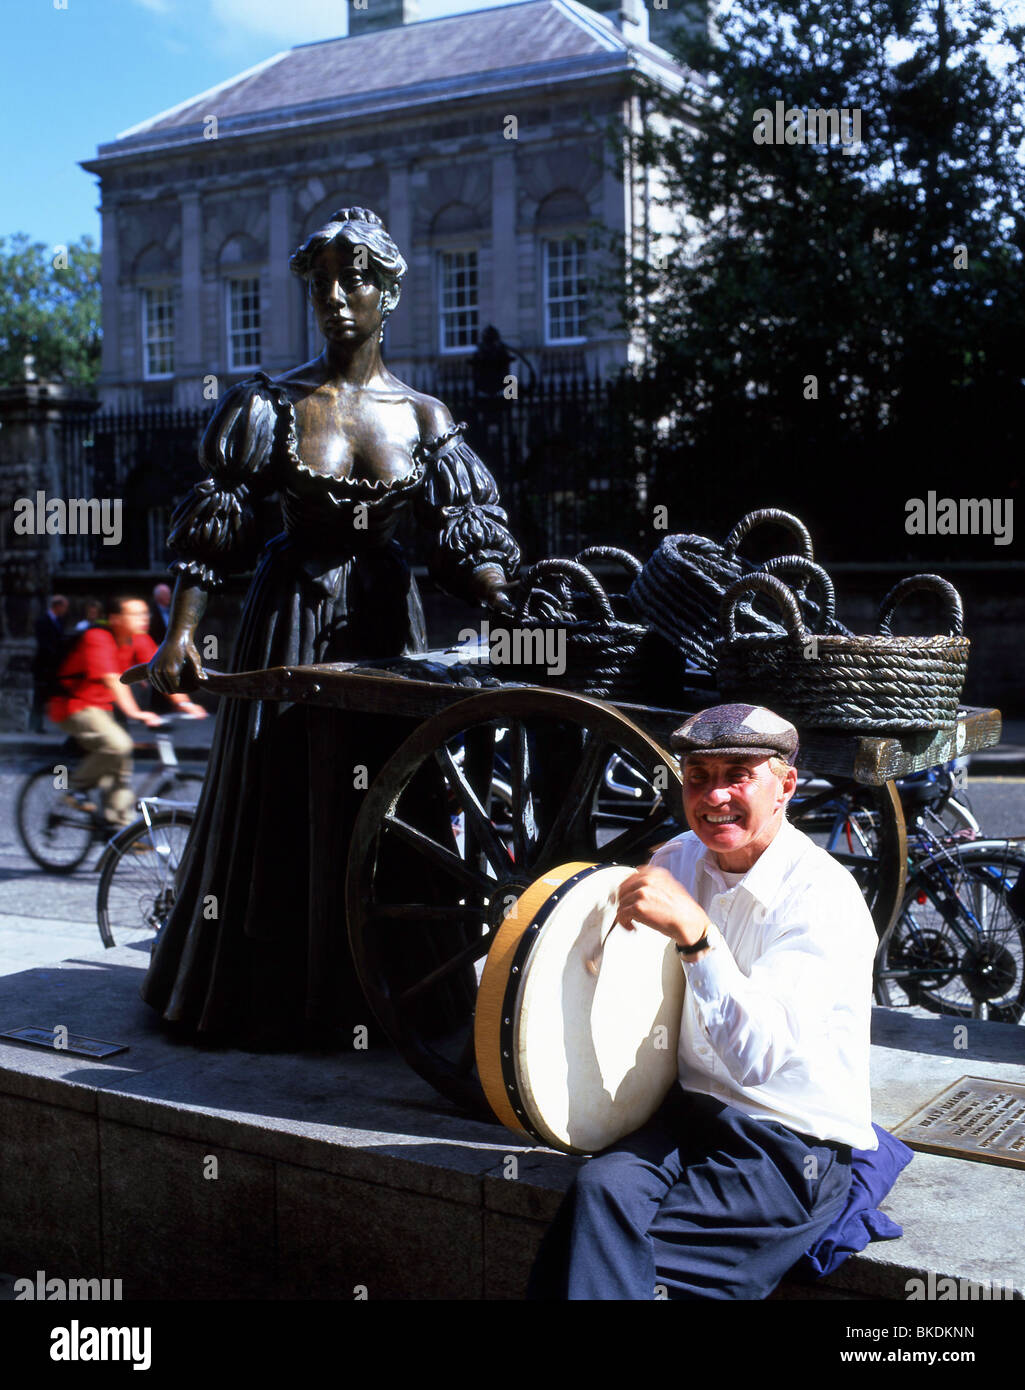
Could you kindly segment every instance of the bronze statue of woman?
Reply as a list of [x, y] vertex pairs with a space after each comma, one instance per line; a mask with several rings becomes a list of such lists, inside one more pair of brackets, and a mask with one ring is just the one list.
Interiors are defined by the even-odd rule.
[[[228, 391], [206, 430], [199, 454], [211, 476], [194, 487], [174, 513], [169, 537], [178, 576], [166, 638], [149, 666], [156, 689], [171, 692], [202, 678], [195, 636], [210, 591], [251, 561], [255, 504], [277, 491], [285, 529], [263, 549], [243, 609], [231, 667], [237, 670], [383, 657], [426, 650], [425, 624], [417, 588], [394, 532], [409, 508], [427, 535], [429, 573], [444, 589], [471, 602], [508, 609], [504, 591], [520, 563], [493, 480], [442, 403], [403, 384], [382, 364], [382, 324], [397, 303], [406, 263], [377, 216], [364, 208], [342, 208], [291, 256], [290, 269], [304, 279], [325, 343], [320, 356], [274, 380], [261, 373]], [[254, 1046], [352, 1042], [352, 1028], [372, 1022], [354, 974], [345, 932], [344, 869], [351, 828], [366, 782], [411, 727], [394, 720], [267, 701], [226, 700], [221, 708], [197, 818], [179, 874], [177, 903], [155, 947], [142, 998], [188, 1035]]]

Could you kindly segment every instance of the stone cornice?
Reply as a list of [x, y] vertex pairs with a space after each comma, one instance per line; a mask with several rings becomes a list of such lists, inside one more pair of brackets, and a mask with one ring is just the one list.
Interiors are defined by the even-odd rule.
[[565, 101], [601, 86], [614, 85], [639, 73], [673, 90], [681, 85], [682, 76], [672, 64], [653, 61], [650, 56], [635, 50], [597, 54], [551, 63], [539, 63], [490, 76], [480, 74], [382, 91], [367, 98], [363, 94], [254, 113], [244, 116], [219, 119], [217, 141], [204, 139], [202, 120], [183, 127], [146, 131], [99, 147], [96, 158], [81, 161], [81, 167], [98, 175], [135, 160], [148, 160], [154, 154], [211, 152], [211, 148], [279, 135], [311, 134], [333, 124], [351, 121], [360, 125], [375, 118], [401, 115], [419, 124], [438, 108], [464, 107], [506, 97], [523, 100], [554, 87]]

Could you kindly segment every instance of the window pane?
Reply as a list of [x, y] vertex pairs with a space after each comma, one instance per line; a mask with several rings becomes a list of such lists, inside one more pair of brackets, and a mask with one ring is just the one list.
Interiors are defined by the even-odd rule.
[[258, 366], [261, 359], [260, 320], [260, 294], [258, 277], [231, 279], [227, 282], [228, 292], [228, 329], [229, 367], [233, 369]]
[[445, 350], [472, 347], [476, 344], [478, 329], [478, 294], [477, 255], [475, 250], [442, 253], [440, 260], [440, 293], [441, 349]]
[[142, 293], [143, 313], [143, 370], [146, 377], [169, 375], [174, 372], [174, 312], [173, 289], [168, 286], [144, 289]]
[[545, 241], [545, 273], [544, 277], [546, 336], [548, 342], [585, 338], [585, 243], [580, 237]]

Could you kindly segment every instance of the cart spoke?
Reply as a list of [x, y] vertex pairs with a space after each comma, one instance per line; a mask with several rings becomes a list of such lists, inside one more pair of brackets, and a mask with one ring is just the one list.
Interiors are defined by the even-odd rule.
[[649, 852], [652, 844], [652, 837], [658, 827], [664, 824], [668, 829], [671, 819], [668, 808], [660, 807], [642, 820], [627, 828], [600, 847], [601, 856], [610, 862], [627, 861], [638, 851], [645, 853]]
[[404, 922], [433, 921], [451, 922], [460, 921], [470, 922], [483, 920], [483, 909], [463, 904], [453, 905], [424, 904], [419, 903], [372, 903], [369, 910], [376, 919]]
[[522, 721], [516, 720], [512, 727], [511, 781], [513, 813], [512, 819], [514, 860], [518, 867], [532, 864], [536, 857], [538, 834], [533, 796], [531, 788], [528, 740], [526, 726]]
[[394, 816], [388, 816], [384, 822], [384, 826], [394, 831], [398, 837], [423, 857], [452, 876], [469, 889], [487, 894], [493, 891], [494, 880], [470, 868], [460, 857], [419, 830]]
[[608, 744], [607, 739], [587, 730], [575, 769], [560, 803], [558, 811], [549, 827], [537, 856], [537, 861], [545, 863], [558, 862], [589, 846], [588, 830], [591, 814], [593, 789], [601, 776], [608, 758]]
[[490, 932], [472, 941], [455, 955], [402, 992], [398, 997], [399, 1006], [407, 1006], [427, 990], [433, 987], [455, 971], [475, 962], [488, 953], [491, 941]]
[[[447, 747], [436, 750], [436, 756], [447, 782], [455, 795], [466, 818], [466, 829], [496, 872], [508, 871], [510, 864], [510, 855], [485, 811], [475, 791], [462, 770], [456, 763]], [[467, 859], [472, 858], [468, 852]]]
[[[463, 741], [464, 755], [460, 768], [482, 811], [485, 827], [495, 832], [497, 842], [506, 848], [494, 822], [493, 799], [493, 783], [495, 768], [496, 727], [489, 723], [467, 730]], [[464, 833], [466, 837], [465, 858], [479, 869], [484, 869], [486, 862], [491, 862], [491, 854], [476, 832], [474, 820], [464, 817]]]

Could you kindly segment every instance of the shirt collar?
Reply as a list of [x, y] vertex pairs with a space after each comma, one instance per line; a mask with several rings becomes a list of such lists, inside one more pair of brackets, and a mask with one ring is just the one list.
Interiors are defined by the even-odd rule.
[[[787, 871], [799, 848], [796, 838], [799, 833], [784, 816], [776, 835], [741, 881], [735, 886], [746, 890], [764, 907], [768, 908], [777, 896]], [[705, 871], [717, 876], [719, 872], [713, 853], [708, 847], [703, 846], [697, 862]]]

